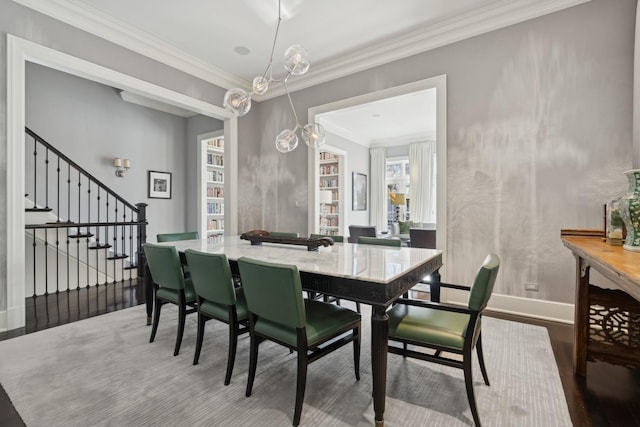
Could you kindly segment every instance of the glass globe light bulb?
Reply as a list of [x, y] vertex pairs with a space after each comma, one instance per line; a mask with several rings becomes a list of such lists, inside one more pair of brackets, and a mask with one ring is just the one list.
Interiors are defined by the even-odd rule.
[[251, 98], [243, 89], [239, 88], [230, 88], [225, 94], [223, 101], [223, 106], [229, 111], [238, 116], [242, 116], [246, 115], [249, 111], [251, 107]]
[[278, 135], [275, 142], [277, 150], [282, 153], [287, 153], [293, 150], [297, 147], [298, 143], [298, 137], [295, 132], [289, 129], [286, 129], [281, 132]]
[[258, 95], [263, 95], [268, 91], [269, 87], [269, 80], [261, 76], [258, 76], [253, 79], [253, 93], [254, 93]]
[[295, 76], [301, 75], [307, 72], [310, 66], [310, 54], [304, 47], [298, 44], [290, 46], [285, 52], [284, 57], [284, 63], [285, 69]]
[[302, 137], [305, 142], [308, 146], [313, 148], [317, 148], [324, 144], [325, 140], [325, 131], [323, 127], [318, 123], [309, 123], [302, 128]]

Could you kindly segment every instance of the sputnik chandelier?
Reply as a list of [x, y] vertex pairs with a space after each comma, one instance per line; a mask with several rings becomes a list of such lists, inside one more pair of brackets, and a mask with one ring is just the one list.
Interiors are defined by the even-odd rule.
[[295, 149], [298, 145], [299, 140], [296, 132], [300, 129], [302, 138], [309, 147], [316, 148], [322, 145], [325, 141], [325, 130], [319, 123], [310, 123], [304, 126], [301, 125], [295, 110], [287, 84], [288, 80], [291, 76], [297, 76], [305, 74], [310, 66], [310, 56], [307, 50], [299, 44], [295, 44], [286, 49], [284, 56], [284, 67], [287, 72], [283, 78], [277, 79], [273, 77], [272, 62], [281, 21], [281, 0], [278, 0], [278, 20], [269, 62], [263, 75], [255, 77], [252, 84], [252, 90], [249, 94], [241, 88], [232, 88], [227, 91], [224, 97], [223, 104], [226, 109], [237, 116], [244, 116], [250, 111], [252, 95], [264, 95], [268, 90], [271, 83], [283, 83], [295, 120], [295, 128], [291, 129], [285, 129], [277, 135], [275, 142], [277, 150], [283, 153], [287, 153]]

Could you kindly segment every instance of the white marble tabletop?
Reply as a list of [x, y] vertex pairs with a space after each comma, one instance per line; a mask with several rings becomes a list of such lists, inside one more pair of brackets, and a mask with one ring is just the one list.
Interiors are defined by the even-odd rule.
[[228, 259], [235, 260], [242, 256], [269, 262], [296, 265], [300, 271], [338, 277], [352, 278], [365, 281], [381, 283], [388, 283], [401, 276], [408, 271], [427, 263], [441, 254], [441, 250], [404, 247], [392, 247], [344, 243], [336, 243], [332, 246], [326, 247], [319, 247], [317, 251], [308, 251], [305, 246], [269, 243], [252, 246], [249, 241], [241, 240], [239, 236], [225, 236], [223, 243], [208, 243], [206, 239], [169, 242], [161, 244], [176, 247], [178, 251], [193, 249], [213, 253], [225, 253]]

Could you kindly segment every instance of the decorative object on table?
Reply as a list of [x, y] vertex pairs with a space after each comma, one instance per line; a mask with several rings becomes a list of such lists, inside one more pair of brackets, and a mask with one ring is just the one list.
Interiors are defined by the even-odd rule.
[[400, 206], [405, 206], [405, 196], [403, 193], [391, 192], [389, 196], [390, 203], [395, 206], [395, 216], [394, 221], [397, 222], [402, 219]]
[[610, 245], [617, 246], [622, 246], [623, 242], [623, 222], [619, 208], [620, 198], [613, 198], [615, 199], [608, 200], [606, 206], [606, 238]]
[[302, 126], [299, 121], [288, 89], [287, 82], [291, 76], [297, 76], [305, 74], [310, 66], [310, 55], [304, 47], [298, 44], [291, 45], [284, 53], [284, 67], [287, 72], [285, 76], [279, 79], [274, 78], [272, 67], [273, 57], [281, 21], [281, 1], [278, 0], [278, 19], [269, 62], [262, 76], [258, 76], [253, 79], [252, 91], [248, 93], [243, 88], [232, 88], [227, 91], [223, 100], [224, 107], [229, 111], [238, 116], [245, 116], [251, 108], [251, 100], [253, 95], [263, 95], [268, 91], [270, 83], [283, 83], [295, 120], [295, 126], [293, 130], [285, 129], [277, 135], [275, 142], [277, 150], [283, 153], [290, 152], [298, 146], [298, 137], [296, 133], [300, 128], [302, 138], [309, 147], [316, 148], [322, 145], [325, 141], [325, 130], [319, 123], [312, 123]]
[[365, 174], [354, 172], [352, 172], [352, 210], [357, 211], [367, 210], [367, 177]]
[[164, 172], [154, 171], [148, 170], [148, 198], [171, 199], [171, 180], [172, 174], [169, 172]]
[[113, 160], [113, 164], [116, 169], [115, 174], [118, 177], [124, 177], [125, 173], [130, 167], [130, 160], [128, 159], [114, 158]]
[[629, 185], [628, 192], [620, 199], [619, 208], [620, 214], [625, 225], [627, 233], [625, 242], [623, 248], [627, 250], [640, 252], [640, 169], [635, 169], [625, 172], [629, 181]]
[[313, 238], [283, 237], [273, 236], [268, 231], [262, 230], [252, 230], [240, 235], [240, 239], [250, 241], [252, 245], [262, 245], [263, 242], [307, 246], [307, 251], [317, 251], [319, 246], [327, 247], [333, 245], [334, 241], [328, 236], [320, 238]]

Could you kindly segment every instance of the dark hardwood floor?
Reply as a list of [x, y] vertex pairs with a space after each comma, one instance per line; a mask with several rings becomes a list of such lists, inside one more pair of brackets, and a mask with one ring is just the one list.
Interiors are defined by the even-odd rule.
[[[497, 313], [485, 313], [490, 316], [547, 327], [569, 410], [574, 426], [614, 427], [619, 426], [629, 427], [640, 426], [640, 369], [631, 369], [602, 362], [588, 362], [587, 379], [575, 377], [572, 372], [572, 347], [573, 327], [569, 325]], [[103, 289], [83, 290], [32, 299], [27, 299], [27, 326], [19, 330], [0, 333], [0, 340], [6, 339], [132, 306], [142, 302], [142, 293], [137, 285], [123, 290]], [[16, 427], [25, 425], [4, 390], [0, 386], [0, 427]]]

